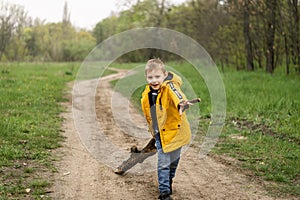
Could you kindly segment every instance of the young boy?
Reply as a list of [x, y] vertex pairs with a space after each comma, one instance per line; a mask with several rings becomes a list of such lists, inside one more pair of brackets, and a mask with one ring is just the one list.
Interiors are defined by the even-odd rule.
[[158, 154], [158, 164], [157, 168], [159, 189], [160, 194], [159, 199], [164, 200], [169, 200], [172, 193], [172, 185], [176, 170], [180, 159], [181, 147], [189, 143], [190, 142], [191, 134], [190, 127], [185, 114], [183, 111], [189, 104], [189, 103], [180, 88], [182, 83], [181, 78], [172, 72], [167, 72], [163, 62], [159, 59], [152, 59], [147, 62], [145, 69], [146, 80], [148, 84], [143, 92], [141, 102], [143, 112], [149, 126], [149, 130], [156, 140], [156, 146]]

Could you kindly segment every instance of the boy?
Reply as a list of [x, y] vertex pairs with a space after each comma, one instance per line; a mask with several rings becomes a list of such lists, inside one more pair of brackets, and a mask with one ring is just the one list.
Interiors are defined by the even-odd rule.
[[181, 147], [189, 143], [190, 142], [191, 134], [190, 127], [185, 114], [184, 109], [191, 105], [187, 100], [180, 88], [182, 83], [181, 78], [172, 72], [166, 72], [164, 64], [160, 59], [152, 59], [147, 62], [145, 69], [146, 80], [148, 84], [143, 92], [141, 102], [143, 112], [149, 126], [149, 130], [156, 141], [156, 146], [158, 154], [158, 164], [157, 168], [159, 189], [160, 194], [159, 199], [164, 200], [169, 200], [172, 193], [172, 185], [176, 170], [180, 159]]

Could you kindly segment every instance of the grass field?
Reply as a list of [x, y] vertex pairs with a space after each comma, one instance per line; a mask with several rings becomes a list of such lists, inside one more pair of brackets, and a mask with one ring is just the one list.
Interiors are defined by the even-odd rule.
[[274, 183], [271, 184], [272, 192], [284, 192], [294, 194], [300, 197], [300, 117], [300, 93], [298, 92], [300, 85], [300, 76], [295, 76], [291, 77], [276, 74], [272, 75], [261, 72], [256, 72], [252, 73], [246, 72], [230, 72], [222, 74], [226, 86], [227, 100], [227, 123], [222, 135], [220, 142], [215, 149], [215, 152], [228, 155], [239, 160], [242, 167], [252, 170], [252, 173]]
[[63, 110], [59, 103], [65, 101], [64, 96], [64, 92], [66, 88], [66, 83], [74, 79], [74, 71], [78, 64], [69, 64], [49, 63], [45, 64], [37, 63], [0, 63], [0, 92], [1, 96], [0, 103], [0, 184], [0, 199], [39, 199], [45, 192], [50, 183], [49, 177], [44, 177], [55, 170], [51, 155], [51, 150], [59, 147], [59, 142], [63, 140], [60, 131], [62, 119], [58, 116]]
[[[261, 72], [226, 71], [221, 74], [225, 84], [227, 99], [227, 114], [226, 123], [218, 143], [211, 153], [236, 158], [238, 167], [244, 169], [255, 177], [270, 181], [269, 187], [272, 192], [276, 191], [280, 194], [286, 193], [300, 196], [300, 96], [299, 90], [300, 86], [300, 76], [288, 76], [277, 74], [271, 75]], [[39, 199], [40, 195], [44, 195], [51, 181], [45, 175], [55, 171], [51, 151], [60, 146], [59, 144], [63, 139], [60, 133], [62, 119], [58, 116], [63, 110], [59, 103], [65, 101], [64, 94], [67, 82], [74, 80], [79, 63], [17, 63], [5, 64], [1, 63], [0, 68], [0, 89], [1, 93], [0, 106], [0, 199]], [[204, 101], [200, 104], [201, 116], [200, 125], [204, 131], [199, 134], [204, 134], [210, 120], [210, 96], [203, 80], [195, 75], [195, 70], [186, 63], [168, 63], [188, 79], [199, 96]], [[113, 67], [131, 69], [139, 64], [114, 64]], [[134, 98], [135, 102], [139, 102], [139, 90]], [[26, 189], [32, 189], [28, 193]]]

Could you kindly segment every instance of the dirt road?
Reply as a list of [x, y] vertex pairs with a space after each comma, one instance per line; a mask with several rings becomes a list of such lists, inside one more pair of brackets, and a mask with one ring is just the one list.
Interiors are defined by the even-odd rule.
[[[102, 163], [89, 153], [81, 141], [75, 128], [72, 112], [71, 100], [66, 106], [67, 112], [63, 113], [64, 122], [62, 129], [66, 138], [62, 148], [58, 149], [55, 153], [60, 158], [57, 164], [58, 172], [55, 176], [55, 181], [52, 190], [51, 198], [59, 200], [68, 200], [72, 199], [85, 200], [133, 200], [137, 199], [146, 200], [157, 199], [158, 195], [157, 176], [155, 171], [143, 173], [139, 172], [129, 172], [122, 176], [114, 174], [114, 169]], [[172, 196], [174, 200], [186, 200], [210, 199], [214, 200], [223, 199], [236, 200], [247, 199], [274, 199], [265, 190], [261, 184], [255, 181], [251, 181], [246, 175], [220, 161], [218, 157], [207, 156], [203, 159], [198, 159], [196, 148], [189, 148], [182, 156], [178, 170], [174, 182], [174, 192]], [[112, 80], [117, 79], [124, 75], [124, 71], [120, 71], [117, 75], [113, 75], [103, 78], [101, 83], [97, 89], [96, 105], [97, 120], [101, 121], [101, 124], [106, 124], [102, 128], [106, 136], [122, 148], [127, 150], [133, 143], [142, 146], [147, 142], [147, 139], [137, 139], [131, 136], [124, 134], [114, 122], [111, 107], [111, 100], [112, 90], [108, 83]], [[143, 123], [143, 117], [135, 112], [135, 119]]]

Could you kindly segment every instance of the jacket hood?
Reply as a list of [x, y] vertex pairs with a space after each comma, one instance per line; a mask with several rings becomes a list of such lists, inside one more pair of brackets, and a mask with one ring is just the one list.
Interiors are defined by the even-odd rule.
[[168, 72], [168, 74], [163, 83], [161, 87], [167, 86], [166, 85], [170, 82], [172, 82], [176, 84], [180, 87], [182, 85], [182, 81], [181, 77], [180, 77], [176, 74], [173, 72]]

